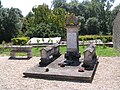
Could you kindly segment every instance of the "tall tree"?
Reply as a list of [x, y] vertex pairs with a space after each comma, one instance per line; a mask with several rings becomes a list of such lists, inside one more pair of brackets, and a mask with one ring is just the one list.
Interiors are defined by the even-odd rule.
[[64, 9], [60, 8], [55, 8], [52, 10], [49, 9], [47, 5], [43, 4], [44, 5], [40, 5], [37, 7], [33, 7], [33, 13], [29, 13], [26, 17], [25, 19], [24, 17], [23, 27], [24, 25], [23, 29], [25, 29], [22, 31], [27, 31], [24, 33], [28, 36], [33, 37], [53, 37], [58, 36], [65, 37], [65, 27], [64, 29], [65, 23], [65, 19], [66, 21], [65, 15], [66, 13]]
[[99, 23], [97, 18], [93, 17], [91, 18], [89, 18], [86, 23], [86, 27], [88, 32], [87, 34], [92, 34], [90, 35], [98, 34]]
[[85, 18], [81, 16], [78, 16], [78, 22], [80, 23], [80, 27], [79, 34], [83, 34], [81, 35], [87, 34], [87, 30], [85, 28]]
[[62, 7], [66, 2], [66, 0], [53, 0], [52, 3], [52, 7], [57, 8]]
[[19, 30], [20, 30], [22, 25], [21, 22], [22, 18], [21, 20], [22, 17], [21, 12], [19, 9], [15, 8], [7, 9], [9, 8], [0, 8], [0, 13], [1, 11], [0, 16], [0, 42], [4, 41], [3, 40], [7, 42], [11, 40], [11, 38], [16, 37], [18, 34]]
[[33, 7], [33, 9], [32, 9], [35, 16], [35, 23], [39, 23], [43, 22], [47, 23], [48, 21], [49, 15], [51, 14], [51, 10], [49, 9], [48, 5], [44, 4], [42, 5], [37, 6], [39, 7]]
[[112, 16], [114, 20], [118, 12], [120, 12], [120, 4], [115, 7], [114, 8], [112, 11]]
[[104, 33], [102, 34], [106, 34], [111, 31], [112, 27], [110, 26], [112, 26], [112, 22], [111, 19], [112, 21], [111, 17], [112, 13], [111, 15], [111, 9], [112, 5], [114, 2], [114, 0], [92, 0], [91, 3], [92, 8], [92, 12], [90, 12], [94, 14], [92, 15], [96, 15], [93, 17], [97, 17], [100, 23], [100, 27], [99, 31], [102, 32]]

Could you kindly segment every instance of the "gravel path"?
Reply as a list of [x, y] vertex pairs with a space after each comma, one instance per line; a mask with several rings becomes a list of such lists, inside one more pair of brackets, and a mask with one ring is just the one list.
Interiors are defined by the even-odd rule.
[[7, 59], [10, 57], [3, 56], [5, 57], [0, 57], [0, 90], [120, 90], [120, 57], [111, 57], [113, 58], [107, 57], [101, 57], [99, 58], [99, 62], [97, 70], [92, 83], [81, 83], [75, 82], [61, 81], [47, 80], [41, 79], [27, 78], [23, 78], [23, 72], [27, 70], [28, 68], [32, 67], [37, 64], [39, 63], [39, 57], [34, 57], [29, 60], [11, 60]]

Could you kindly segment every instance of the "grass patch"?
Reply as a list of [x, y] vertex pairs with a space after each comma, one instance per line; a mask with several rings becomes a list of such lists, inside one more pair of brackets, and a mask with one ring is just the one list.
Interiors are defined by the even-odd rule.
[[40, 50], [44, 47], [34, 47], [33, 46], [32, 51], [33, 56], [37, 56], [40, 57]]
[[[114, 49], [115, 48], [105, 47], [105, 48], [102, 46], [97, 46], [96, 49], [97, 56], [107, 57], [111, 57], [120, 56], [120, 52]], [[3, 56], [5, 55], [8, 56], [10, 55], [10, 49], [6, 48], [3, 48], [0, 44], [0, 55]], [[40, 57], [40, 50], [44, 47], [34, 47], [33, 46], [32, 51], [33, 56], [37, 56]], [[66, 46], [60, 46], [60, 52], [61, 54], [65, 54], [66, 52]], [[86, 47], [80, 46], [79, 45], [79, 50], [82, 55], [84, 51], [87, 47], [85, 46]], [[24, 56], [27, 54], [23, 53], [19, 53], [16, 55], [20, 56]]]
[[120, 52], [116, 50], [113, 48], [107, 47], [103, 48], [102, 46], [97, 46], [96, 51], [97, 51], [97, 55], [100, 56], [107, 57], [111, 57], [120, 56]]
[[[3, 56], [9, 56], [10, 54], [11, 49], [7, 48], [3, 48], [0, 44], [0, 55]], [[32, 50], [32, 55], [34, 56], [38, 56], [39, 58], [40, 54], [40, 50], [44, 47], [33, 47]], [[26, 56], [27, 54], [28, 53], [21, 52], [20, 53], [16, 53], [16, 56]]]
[[0, 55], [4, 56], [5, 54], [5, 56], [10, 54], [10, 49], [6, 48], [3, 48], [0, 44]]
[[[96, 49], [97, 56], [107, 57], [111, 57], [120, 56], [120, 52], [116, 50], [113, 48], [109, 47], [97, 46]], [[83, 55], [84, 50], [88, 47], [84, 46], [86, 47], [82, 46], [79, 46], [79, 50], [82, 55]], [[61, 54], [65, 54], [66, 50], [66, 47], [65, 46], [61, 46], [60, 48]]]

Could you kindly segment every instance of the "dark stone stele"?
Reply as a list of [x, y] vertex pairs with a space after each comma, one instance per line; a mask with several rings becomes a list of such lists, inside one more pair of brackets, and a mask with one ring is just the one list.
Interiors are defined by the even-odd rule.
[[[95, 64], [93, 69], [91, 70], [84, 70], [84, 72], [79, 72], [79, 68], [81, 67], [82, 63], [81, 63], [77, 66], [67, 66], [61, 67], [57, 64], [60, 64], [58, 63], [64, 60], [64, 55], [61, 55], [60, 57], [55, 60], [53, 60], [53, 62], [45, 66], [44, 67], [39, 65], [40, 64], [33, 66], [35, 67], [33, 67], [29, 69], [25, 72], [22, 74], [26, 75], [24, 77], [40, 78], [40, 79], [55, 80], [66, 81], [81, 82], [86, 82], [91, 83], [93, 79], [98, 63], [97, 61], [96, 64]], [[82, 61], [81, 59], [78, 60]]]

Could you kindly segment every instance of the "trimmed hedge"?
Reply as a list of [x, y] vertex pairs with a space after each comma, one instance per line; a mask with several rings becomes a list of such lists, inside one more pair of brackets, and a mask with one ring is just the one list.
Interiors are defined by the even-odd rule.
[[79, 36], [79, 40], [81, 41], [85, 40], [83, 41], [90, 40], [94, 40], [99, 39], [105, 42], [112, 42], [112, 36], [110, 35], [106, 36], [102, 35], [104, 36], [92, 35], [87, 35], [85, 36]]
[[30, 38], [28, 37], [20, 37], [16, 38], [13, 38], [12, 41], [13, 45], [25, 45], [28, 41]]

